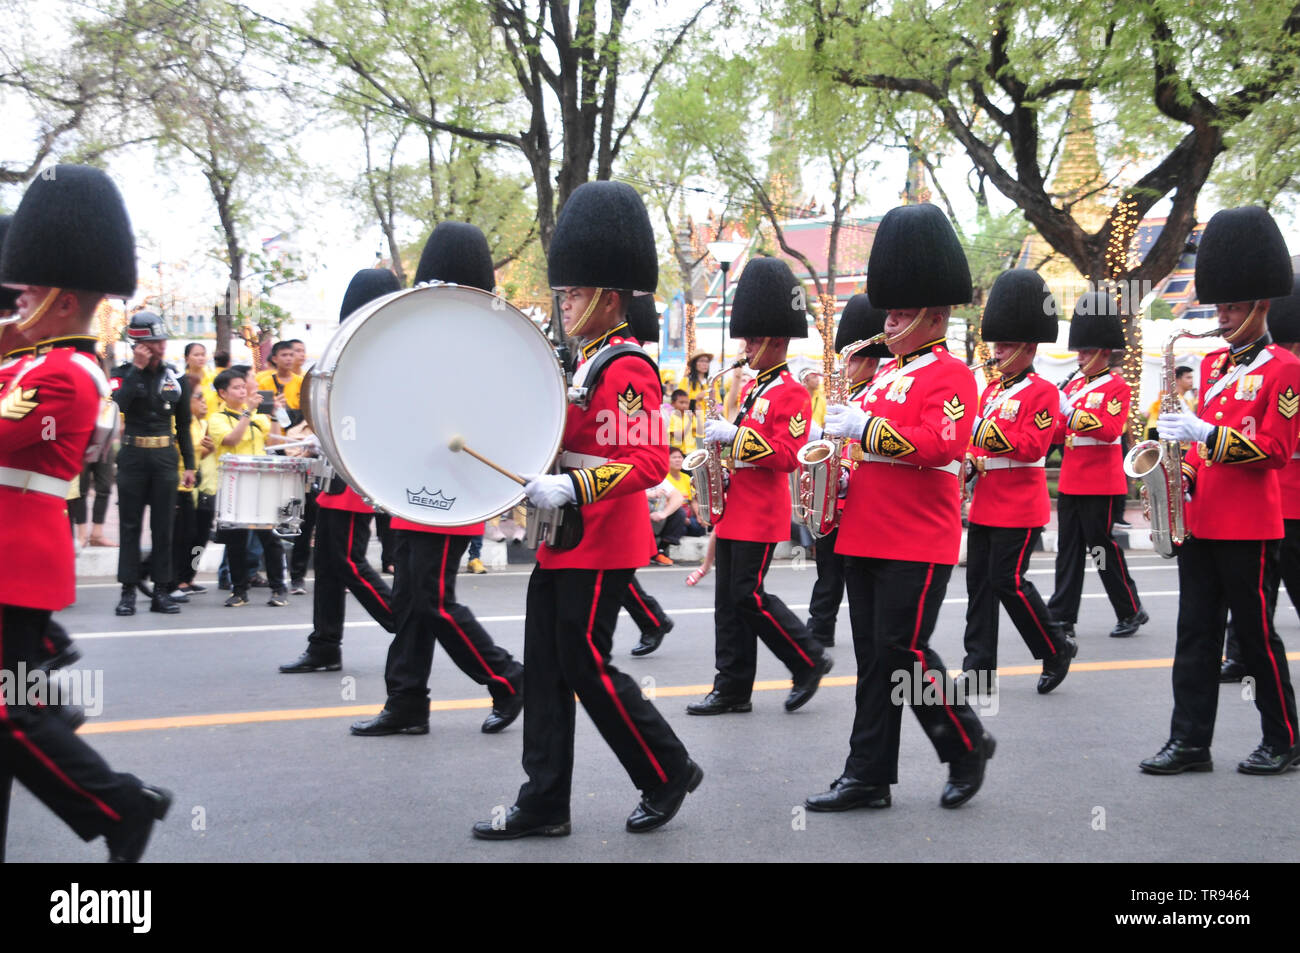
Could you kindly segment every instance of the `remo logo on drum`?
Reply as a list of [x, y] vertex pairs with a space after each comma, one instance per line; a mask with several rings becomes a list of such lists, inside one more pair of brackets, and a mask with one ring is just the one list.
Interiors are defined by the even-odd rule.
[[450, 511], [456, 502], [456, 498], [450, 498], [444, 495], [441, 490], [431, 492], [425, 486], [418, 491], [406, 490], [408, 502], [412, 505], [443, 511]]

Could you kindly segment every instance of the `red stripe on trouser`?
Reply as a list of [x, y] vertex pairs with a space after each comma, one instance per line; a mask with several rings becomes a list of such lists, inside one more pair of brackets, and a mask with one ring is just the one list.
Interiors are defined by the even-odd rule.
[[[923, 672], [926, 662], [924, 653], [916, 648], [923, 622], [923, 616], [925, 609], [925, 600], [932, 582], [934, 564], [929, 564], [923, 589], [920, 595], [912, 640], [909, 647], [916, 656]], [[949, 705], [941, 689], [940, 694], [946, 712], [958, 731], [968, 751], [973, 750], [973, 746], [966, 732]]]
[[630, 591], [642, 609], [655, 625], [656, 627], [660, 627], [662, 624], [649, 609], [640, 597], [636, 586], [633, 582], [629, 582], [628, 587]]
[[1110, 543], [1115, 553], [1114, 567], [1120, 578], [1130, 599], [1134, 615], [1138, 614], [1139, 608], [1137, 600], [1128, 582], [1128, 575], [1123, 563], [1122, 552], [1117, 541], [1110, 534], [1110, 528], [1113, 524], [1113, 516], [1114, 500], [1112, 496], [1108, 505], [1107, 532]]
[[391, 613], [391, 608], [369, 582], [360, 574], [352, 557], [356, 514], [349, 514], [349, 529], [346, 562], [353, 577], [365, 586], [376, 600], [386, 611]]
[[1285, 695], [1281, 681], [1279, 668], [1270, 643], [1270, 629], [1264, 583], [1266, 560], [1266, 544], [1261, 542], [1261, 555], [1258, 593], [1260, 597], [1261, 611], [1261, 629], [1265, 649], [1272, 667], [1279, 705], [1279, 710], [1287, 727], [1289, 738], [1288, 745], [1295, 748], [1296, 740], [1295, 730], [1287, 715]]
[[439, 589], [438, 610], [440, 615], [457, 633], [492, 680], [503, 684], [511, 694], [515, 694], [514, 686], [506, 678], [495, 673], [477, 650], [472, 641], [446, 610], [445, 605], [445, 579], [450, 539], [445, 535], [441, 535], [443, 552], [439, 575]]
[[[120, 822], [121, 816], [101, 800], [75, 783], [11, 721], [4, 699], [4, 693], [0, 692], [0, 719], [8, 728], [13, 738], [26, 749], [57, 779], [76, 794], [87, 799], [113, 822]], [[3, 658], [3, 608], [0, 606], [0, 658]]]
[[1019, 554], [1016, 567], [1016, 592], [1034, 622], [1052, 654], [1057, 654], [1056, 648], [1044, 629], [1039, 618], [1030, 605], [1021, 588], [1023, 576], [1023, 562], [1033, 530], [1026, 529], [1026, 539]]
[[604, 571], [600, 570], [597, 574], [589, 617], [585, 636], [595, 661], [597, 671], [616, 709], [619, 713], [628, 729], [643, 751], [661, 782], [666, 783], [669, 778], [641, 734], [637, 729], [618, 696], [605, 667], [600, 653], [593, 643], [594, 622], [599, 600]]
[[[760, 569], [755, 589], [752, 594], [755, 600], [758, 609], [792, 646], [803, 660], [811, 667], [815, 664], [792, 637], [783, 629], [775, 619], [763, 606], [759, 591], [762, 587], [763, 575], [763, 568]], [[768, 555], [772, 547], [770, 543], [765, 549], [761, 566], [768, 565]]]

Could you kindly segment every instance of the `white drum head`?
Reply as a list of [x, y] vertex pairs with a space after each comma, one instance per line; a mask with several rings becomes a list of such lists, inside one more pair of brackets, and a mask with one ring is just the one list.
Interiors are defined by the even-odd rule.
[[493, 517], [523, 499], [523, 487], [465, 453], [448, 449], [453, 436], [460, 435], [467, 446], [517, 474], [544, 472], [552, 463], [561, 445], [567, 406], [563, 376], [550, 343], [526, 316], [502, 299], [474, 288], [445, 285], [413, 289], [386, 296], [359, 310], [342, 325], [325, 352], [310, 391], [315, 430], [328, 429], [321, 443], [342, 475], [371, 502], [395, 516], [432, 526], [464, 526]]

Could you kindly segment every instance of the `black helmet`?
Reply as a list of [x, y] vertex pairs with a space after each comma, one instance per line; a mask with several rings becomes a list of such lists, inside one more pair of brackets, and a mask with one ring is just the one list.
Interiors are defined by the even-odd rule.
[[137, 278], [135, 244], [131, 225], [119, 191], [105, 172], [88, 166], [59, 164], [42, 172], [30, 185], [13, 217], [0, 261], [0, 284], [64, 288], [127, 298], [135, 294]]
[[345, 292], [340, 311], [340, 323], [361, 307], [373, 300], [401, 289], [401, 284], [393, 272], [384, 268], [367, 268], [359, 271], [353, 276]]
[[1043, 278], [1032, 269], [1012, 269], [999, 275], [991, 289], [982, 314], [981, 335], [985, 342], [1053, 343], [1057, 340], [1059, 329], [1057, 303]]
[[480, 229], [469, 223], [448, 221], [437, 225], [426, 242], [415, 274], [415, 284], [438, 281], [473, 287], [492, 292], [496, 283], [492, 259], [486, 238]]
[[127, 337], [131, 342], [154, 341], [164, 341], [170, 339], [170, 335], [162, 318], [154, 312], [148, 311], [140, 311], [131, 316], [127, 329]]
[[805, 289], [784, 260], [770, 257], [757, 257], [749, 260], [741, 272], [730, 311], [730, 334], [731, 338], [752, 337], [766, 337], [803, 338], [808, 336], [808, 319]]

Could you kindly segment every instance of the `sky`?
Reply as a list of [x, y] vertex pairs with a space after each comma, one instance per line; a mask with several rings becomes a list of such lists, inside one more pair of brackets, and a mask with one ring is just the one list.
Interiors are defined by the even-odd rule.
[[[337, 322], [337, 307], [349, 279], [357, 269], [374, 265], [377, 255], [388, 256], [380, 227], [362, 221], [357, 209], [338, 194], [337, 181], [351, 179], [362, 166], [360, 137], [345, 130], [311, 127], [298, 142], [298, 153], [320, 167], [321, 173], [300, 183], [301, 195], [292, 199], [303, 212], [303, 222], [281, 244], [298, 251], [311, 266], [309, 280], [277, 290], [273, 300], [294, 314], [293, 332], [309, 339], [322, 339]], [[159, 163], [148, 148], [140, 147], [112, 153], [109, 169], [123, 193], [136, 230], [141, 268], [153, 288], [161, 281], [166, 299], [180, 294], [189, 300], [177, 304], [177, 310], [209, 313], [225, 286], [224, 269], [203, 254], [216, 242], [214, 204], [198, 171], [181, 163]], [[862, 180], [864, 200], [854, 213], [879, 216], [897, 203], [906, 173], [906, 152], [898, 149], [881, 149], [875, 156], [879, 166]], [[939, 174], [961, 217], [973, 216], [974, 206], [965, 182], [969, 161], [959, 152], [945, 158]], [[288, 229], [286, 217], [266, 209], [253, 217], [256, 223], [246, 239], [250, 249]], [[684, 15], [689, 5], [679, 0], [655, 5], [653, 17], [634, 20], [631, 30], [644, 32]], [[34, 30], [41, 39], [57, 41], [59, 30], [48, 5], [35, 6]], [[687, 208], [699, 220], [721, 203], [718, 195], [693, 194]], [[281, 18], [291, 17], [308, 5], [300, 0], [270, 5], [268, 0], [253, 0]], [[828, 204], [830, 192], [817, 181], [815, 169], [806, 170], [803, 187], [821, 203]], [[1300, 230], [1292, 217], [1279, 217], [1292, 252], [1300, 252]], [[25, 144], [17, 136], [0, 149], [0, 158], [21, 157]], [[0, 190], [0, 204], [12, 209], [20, 198], [17, 189]], [[1207, 194], [1199, 205], [1202, 220], [1217, 210]], [[1011, 204], [994, 192], [992, 200], [1004, 210]], [[1151, 215], [1163, 215], [1167, 202], [1152, 210]], [[67, 8], [86, 13], [86, 4], [78, 3]], [[643, 2], [634, 4], [633, 11], [650, 8]], [[29, 116], [16, 125], [31, 128]], [[6, 121], [12, 137], [16, 126]]]

